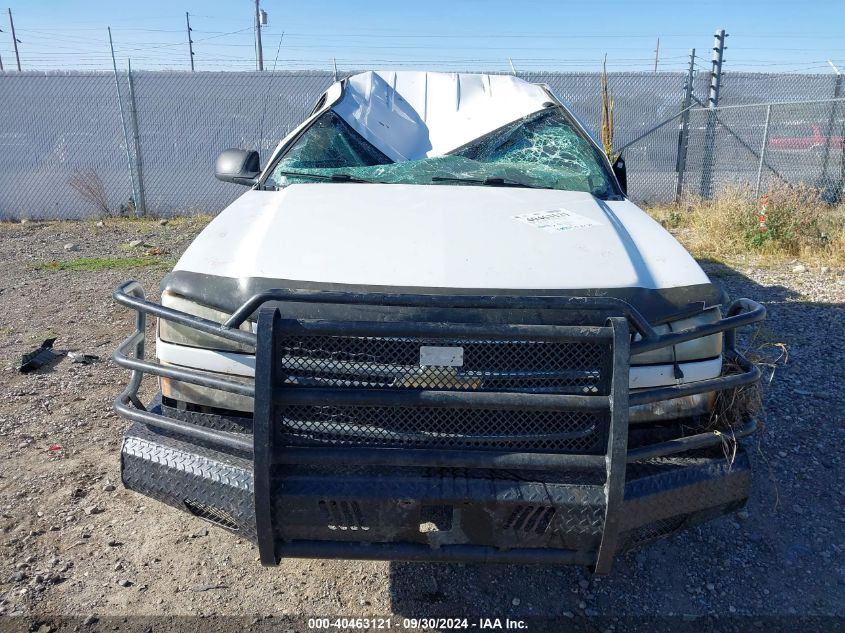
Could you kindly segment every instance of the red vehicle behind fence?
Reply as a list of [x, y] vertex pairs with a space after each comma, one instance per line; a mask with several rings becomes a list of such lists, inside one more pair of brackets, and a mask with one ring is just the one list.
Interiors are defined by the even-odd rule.
[[811, 150], [822, 149], [829, 143], [831, 149], [843, 149], [843, 136], [839, 135], [829, 136], [822, 135], [819, 125], [812, 126], [812, 135], [795, 136], [787, 137], [773, 137], [768, 140], [768, 145], [769, 149], [785, 150]]

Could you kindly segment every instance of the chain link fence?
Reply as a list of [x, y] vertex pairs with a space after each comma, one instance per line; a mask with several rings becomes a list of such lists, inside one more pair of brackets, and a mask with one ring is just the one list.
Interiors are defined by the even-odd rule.
[[[113, 214], [134, 214], [142, 190], [147, 214], [163, 216], [219, 212], [244, 190], [213, 179], [213, 161], [221, 150], [231, 147], [257, 149], [266, 159], [277, 143], [307, 116], [317, 98], [335, 78], [328, 72], [134, 72], [129, 74], [93, 73], [0, 73], [0, 219], [68, 219]], [[609, 82], [615, 105], [615, 147], [636, 141], [625, 149], [631, 198], [641, 202], [670, 202], [680, 195], [716, 195], [723, 187], [742, 183], [762, 193], [774, 179], [820, 187], [827, 199], [838, 200], [842, 188], [845, 103], [839, 99], [843, 83], [836, 76], [724, 73], [720, 109], [706, 110], [695, 104], [683, 126], [685, 73], [610, 73]], [[599, 73], [527, 72], [519, 75], [529, 81], [548, 84], [593, 130], [600, 127]], [[693, 98], [705, 102], [709, 76], [700, 72], [693, 82]]]
[[[742, 186], [757, 196], [767, 191], [769, 185], [777, 182], [807, 185], [818, 190], [824, 200], [832, 203], [840, 201], [843, 189], [845, 118], [845, 99], [823, 101], [727, 106], [711, 110], [693, 110], [690, 115], [687, 162], [685, 172], [679, 175], [684, 193], [708, 197], [717, 195], [727, 187]], [[713, 136], [712, 151], [694, 151], [694, 148], [707, 148], [709, 134]]]
[[82, 199], [68, 182], [95, 173], [101, 190], [90, 194], [106, 201], [109, 206], [128, 201], [127, 191], [132, 191], [119, 112], [114, 76], [106, 74], [71, 74], [43, 75], [6, 73], [0, 76], [0, 220], [20, 218], [70, 218], [102, 213], [96, 202]]

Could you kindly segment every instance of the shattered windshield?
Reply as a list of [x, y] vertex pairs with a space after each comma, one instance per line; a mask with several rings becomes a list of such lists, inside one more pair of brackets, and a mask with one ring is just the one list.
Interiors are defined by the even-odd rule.
[[287, 152], [277, 167], [277, 171], [292, 170], [313, 170], [371, 166], [393, 162], [348, 126], [337, 114], [329, 110], [317, 119], [302, 135]]
[[424, 159], [393, 162], [353, 130], [331, 109], [319, 117], [300, 137], [274, 166], [264, 187], [277, 188], [300, 182], [374, 182], [400, 184], [431, 184], [446, 185], [479, 184], [506, 186], [521, 186], [587, 192], [603, 199], [617, 192], [599, 151], [575, 126], [561, 108], [549, 108], [518, 120], [447, 154]]

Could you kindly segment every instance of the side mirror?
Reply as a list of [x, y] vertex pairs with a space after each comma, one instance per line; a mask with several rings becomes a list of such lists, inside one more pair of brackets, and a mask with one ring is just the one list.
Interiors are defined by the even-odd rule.
[[625, 159], [620, 154], [612, 166], [612, 170], [618, 181], [623, 193], [627, 196], [627, 177]]
[[221, 181], [250, 186], [254, 184], [261, 172], [259, 154], [256, 150], [227, 149], [220, 154], [215, 162], [215, 177]]

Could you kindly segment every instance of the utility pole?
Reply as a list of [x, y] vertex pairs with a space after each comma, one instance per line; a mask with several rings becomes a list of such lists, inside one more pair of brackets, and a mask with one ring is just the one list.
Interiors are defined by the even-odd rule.
[[723, 28], [715, 33], [710, 76], [710, 84], [707, 103], [708, 115], [706, 130], [700, 195], [708, 199], [711, 194], [713, 162], [714, 162], [716, 126], [717, 120], [716, 112], [719, 102], [724, 52], [726, 50], [725, 41], [728, 35]]
[[17, 64], [17, 69], [20, 73], [21, 67], [18, 46], [19, 41], [16, 37], [12, 14], [10, 7], [8, 10], [9, 19], [11, 28], [11, 32]]
[[677, 176], [675, 200], [677, 202], [681, 199], [683, 192], [683, 182], [686, 164], [689, 136], [689, 119], [690, 115], [689, 108], [692, 103], [692, 98], [694, 85], [695, 61], [695, 48], [690, 50], [690, 58], [682, 107], [683, 112], [680, 129], [677, 156], [677, 167], [676, 165]]
[[654, 73], [657, 73], [658, 68], [659, 54], [660, 39], [658, 36], [657, 40], [655, 52]]
[[712, 66], [710, 88], [708, 98], [708, 106], [714, 108], [718, 106], [721, 83], [724, 51], [726, 49], [725, 40], [728, 35], [723, 28], [715, 34], [712, 62]]
[[189, 49], [190, 59], [191, 71], [194, 72], [194, 54], [192, 46], [193, 42], [191, 35], [192, 30], [190, 25], [189, 14], [190, 13], [186, 12], [186, 16], [187, 30]]
[[264, 70], [263, 63], [263, 53], [261, 37], [262, 13], [259, 4], [261, 0], [255, 0], [255, 30], [256, 46], [257, 70], [262, 71]]

